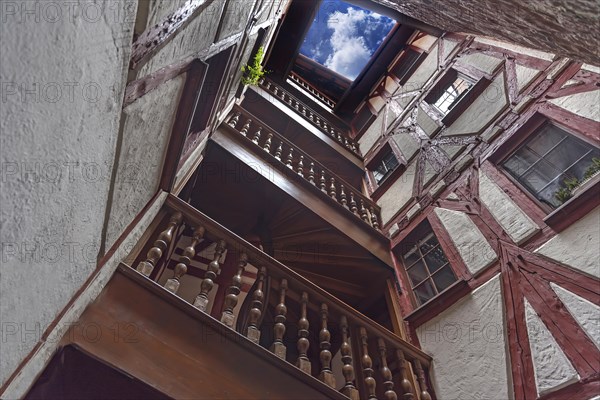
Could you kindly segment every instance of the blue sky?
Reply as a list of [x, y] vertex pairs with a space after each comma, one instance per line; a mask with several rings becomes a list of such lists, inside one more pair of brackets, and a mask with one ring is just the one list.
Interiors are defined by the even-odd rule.
[[396, 22], [390, 18], [338, 0], [324, 0], [306, 36], [300, 51], [304, 55], [352, 80], [358, 75]]

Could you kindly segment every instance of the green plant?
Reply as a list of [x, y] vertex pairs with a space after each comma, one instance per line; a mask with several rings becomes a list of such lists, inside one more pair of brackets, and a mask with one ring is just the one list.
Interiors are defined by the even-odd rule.
[[244, 85], [258, 85], [262, 78], [267, 72], [261, 64], [262, 60], [264, 56], [264, 49], [261, 45], [255, 55], [251, 64], [247, 64], [241, 67], [242, 72], [244, 72], [244, 75], [241, 80]]
[[585, 180], [590, 178], [595, 175], [599, 170], [600, 172], [600, 158], [598, 158], [594, 157], [593, 159], [592, 157], [592, 164], [589, 166], [584, 174], [583, 179]]
[[573, 190], [580, 186], [584, 182], [589, 179], [593, 176], [600, 171], [600, 158], [596, 158], [592, 158], [592, 163], [586, 170], [581, 181], [576, 178], [569, 179], [565, 179], [564, 183], [567, 187], [562, 187], [555, 192], [555, 198], [563, 203], [570, 199], [572, 195]]

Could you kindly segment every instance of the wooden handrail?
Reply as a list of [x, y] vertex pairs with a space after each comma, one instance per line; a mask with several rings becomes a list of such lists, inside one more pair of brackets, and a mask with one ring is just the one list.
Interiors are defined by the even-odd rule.
[[[186, 272], [186, 268], [194, 254], [194, 246], [205, 239], [216, 244], [215, 251], [201, 284], [196, 290], [200, 292], [193, 303], [196, 308], [206, 312], [212, 309], [211, 314], [221, 313], [221, 323], [234, 330], [234, 313], [244, 268], [250, 264], [259, 270], [252, 292], [248, 294], [251, 308], [247, 311], [249, 324], [237, 331], [258, 345], [261, 341], [261, 315], [270, 304], [264, 293], [263, 283], [270, 282], [270, 293], [279, 299], [273, 311], [275, 318], [273, 344], [267, 347], [277, 356], [294, 364], [301, 370], [320, 379], [324, 383], [333, 388], [342, 387], [335, 380], [331, 365], [332, 326], [339, 325], [343, 329], [334, 333], [340, 335], [342, 345], [339, 349], [343, 358], [344, 367], [342, 371], [346, 382], [341, 392], [353, 399], [359, 399], [359, 391], [370, 396], [375, 392], [374, 384], [381, 384], [389, 395], [397, 389], [404, 395], [420, 393], [422, 400], [428, 397], [428, 374], [432, 360], [430, 356], [340, 300], [314, 283], [300, 275], [179, 198], [169, 194], [158, 218], [168, 217], [169, 222], [166, 229], [151, 236], [148, 242], [155, 243], [148, 253], [148, 259], [141, 261], [136, 269], [145, 276], [151, 276], [151, 271], [164, 254], [160, 249], [173, 245], [174, 233], [183, 223], [192, 233], [192, 241], [180, 256], [172, 278], [166, 281], [165, 288], [170, 292], [177, 293], [180, 279]], [[321, 370], [312, 372], [306, 351], [296, 360], [287, 360], [286, 344], [282, 341], [287, 322], [286, 317], [289, 299], [304, 309], [300, 314], [304, 320], [299, 321], [298, 348], [306, 349], [310, 345], [320, 349]], [[237, 259], [238, 269], [226, 294], [225, 302], [210, 304], [210, 292], [219, 268], [223, 251]], [[310, 344], [307, 331], [309, 323], [306, 308], [320, 316], [320, 321], [310, 321], [311, 327], [320, 327], [319, 342]], [[417, 388], [410, 384], [408, 364], [416, 374]], [[381, 366], [381, 373], [374, 373], [372, 359], [380, 361], [373, 364]], [[394, 390], [393, 374], [399, 374], [397, 381], [402, 384]], [[378, 348], [378, 353], [367, 354], [371, 348]], [[353, 379], [354, 371], [365, 380]], [[218, 304], [222, 309], [213, 309]], [[384, 380], [376, 383], [380, 376]], [[369, 343], [377, 345], [369, 347]]]
[[318, 129], [335, 140], [344, 148], [356, 156], [362, 159], [359, 146], [353, 139], [349, 138], [347, 134], [330, 123], [328, 119], [324, 117], [318, 112], [314, 110], [288, 91], [269, 79], [263, 79], [260, 84], [260, 87], [284, 102], [299, 115]]
[[379, 206], [342, 178], [332, 172], [317, 160], [271, 128], [254, 115], [238, 105], [235, 105], [222, 127], [244, 137], [253, 145], [261, 149], [277, 161], [285, 165], [325, 195], [334, 201], [356, 217], [376, 230], [380, 232], [381, 211]]

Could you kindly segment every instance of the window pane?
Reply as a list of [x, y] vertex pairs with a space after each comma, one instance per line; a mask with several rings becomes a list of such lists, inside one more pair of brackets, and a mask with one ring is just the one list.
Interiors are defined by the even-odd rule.
[[504, 165], [514, 177], [518, 179], [522, 175], [528, 171], [531, 167], [533, 165], [538, 162], [541, 156], [536, 153], [531, 151], [528, 147], [524, 147], [520, 149], [504, 163]]
[[422, 261], [418, 261], [418, 262], [408, 269], [408, 274], [411, 280], [413, 286], [415, 286], [428, 277], [428, 274], [425, 266]]
[[563, 170], [555, 169], [553, 165], [549, 163], [544, 160], [540, 160], [537, 164], [521, 177], [521, 181], [529, 188], [534, 192], [534, 194], [543, 189], [546, 185], [557, 177]]
[[405, 264], [406, 268], [410, 267], [413, 263], [420, 259], [420, 256], [417, 250], [416, 246], [403, 256], [405, 261]]
[[431, 251], [424, 257], [427, 265], [429, 269], [430, 273], [433, 273], [439, 269], [443, 266], [448, 262], [440, 246], [438, 246]]
[[439, 245], [439, 243], [436, 237], [432, 235], [424, 242], [424, 243], [420, 245], [420, 249], [423, 254], [427, 253], [428, 252]]
[[417, 299], [420, 305], [425, 303], [436, 295], [436, 293], [430, 280], [428, 279], [422, 284], [416, 288], [414, 290]]
[[561, 129], [555, 126], [550, 124], [546, 124], [541, 128], [539, 132], [529, 139], [526, 145], [535, 153], [539, 154], [540, 157], [546, 153], [553, 147], [557, 145], [560, 141], [566, 137], [567, 133]]
[[571, 167], [567, 171], [568, 176], [577, 178], [579, 181], [583, 181], [585, 179], [585, 175], [587, 171], [593, 164], [593, 158], [600, 159], [600, 150], [596, 149], [588, 153]]
[[440, 292], [452, 285], [456, 280], [455, 274], [452, 270], [449, 265], [436, 272], [432, 277], [438, 291]]
[[586, 154], [590, 150], [585, 144], [578, 141], [573, 138], [567, 138], [559, 145], [551, 150], [545, 158], [554, 167], [562, 172], [566, 170], [574, 163]]
[[445, 115], [454, 107], [467, 92], [472, 85], [469, 81], [466, 80], [461, 77], [457, 77], [451, 84], [444, 89], [440, 97], [434, 102], [434, 106], [441, 112]]

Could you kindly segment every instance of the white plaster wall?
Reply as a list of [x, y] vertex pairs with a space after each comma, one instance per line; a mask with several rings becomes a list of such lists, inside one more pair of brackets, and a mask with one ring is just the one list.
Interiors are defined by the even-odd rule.
[[574, 318], [585, 332], [592, 340], [599, 349], [600, 347], [600, 307], [581, 297], [551, 282], [551, 287], [563, 303], [569, 312]]
[[123, 110], [124, 123], [122, 144], [121, 144], [111, 208], [106, 237], [106, 248], [110, 248], [125, 228], [150, 200], [157, 191], [163, 165], [163, 161], [184, 82], [186, 73], [167, 82], [135, 101]]
[[387, 190], [379, 199], [377, 203], [381, 208], [381, 216], [384, 225], [387, 224], [396, 213], [405, 208], [412, 198], [413, 196], [413, 186], [416, 170], [416, 160], [415, 162], [410, 163], [406, 170]]
[[531, 82], [541, 74], [541, 71], [516, 64], [515, 68], [517, 80], [517, 84], [519, 92], [523, 91]]
[[524, 299], [525, 303], [526, 319], [527, 328], [530, 345], [536, 384], [538, 395], [543, 395], [559, 389], [577, 381], [579, 377], [576, 371], [544, 324], [528, 301]]
[[497, 255], [475, 224], [468, 215], [462, 212], [439, 208], [435, 208], [435, 213], [441, 221], [470, 272], [474, 275], [492, 264], [498, 259]]
[[600, 90], [589, 91], [591, 92], [580, 93], [569, 96], [565, 96], [550, 100], [551, 103], [578, 115], [595, 121], [600, 121]]
[[415, 330], [423, 350], [432, 356], [434, 360], [433, 374], [432, 378], [436, 394], [440, 400], [493, 400], [513, 398], [505, 321], [501, 288], [501, 279], [498, 275], [471, 293], [450, 308]]
[[384, 112], [382, 111], [375, 120], [369, 127], [362, 136], [359, 141], [359, 147], [362, 154], [366, 154], [372, 147], [379, 138], [383, 132], [383, 128]]
[[549, 61], [553, 60], [554, 54], [521, 46], [510, 43], [504, 42], [489, 38], [479, 37], [475, 40], [478, 42], [495, 46], [500, 47], [519, 53], [526, 54], [538, 58]]
[[479, 190], [481, 199], [496, 220], [516, 243], [520, 244], [539, 231], [539, 227], [523, 212], [501, 188], [488, 178], [486, 174], [480, 171], [479, 178]]
[[460, 58], [460, 64], [466, 64], [471, 65], [488, 74], [492, 74], [503, 62], [505, 60], [498, 58], [494, 57], [481, 53], [473, 53], [464, 56]]
[[0, 320], [2, 331], [0, 366], [0, 385], [4, 384], [9, 376], [40, 339], [43, 332], [94, 270], [99, 252], [119, 125], [119, 120], [134, 22], [121, 7], [126, 3], [90, 2], [17, 2], [4, 3], [0, 31], [0, 80], [2, 84], [0, 119], [1, 176], [0, 185], [2, 261], [0, 280]]
[[600, 277], [600, 207], [597, 207], [585, 216], [535, 250], [535, 252], [566, 265], [584, 272], [596, 277]]
[[438, 47], [434, 46], [431, 51], [426, 58], [410, 77], [402, 87], [402, 92], [408, 92], [422, 88], [433, 75], [437, 71], [438, 63]]

